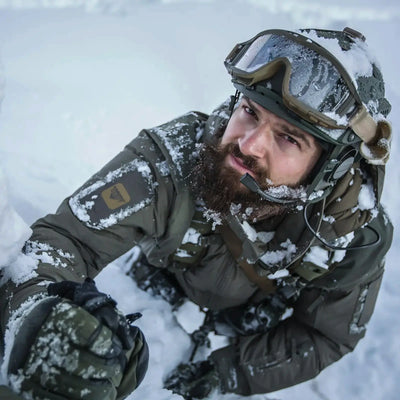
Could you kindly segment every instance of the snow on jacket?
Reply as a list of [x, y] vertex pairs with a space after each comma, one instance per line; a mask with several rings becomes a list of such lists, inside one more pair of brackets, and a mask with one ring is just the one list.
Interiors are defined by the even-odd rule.
[[[380, 244], [360, 250], [332, 251], [320, 245], [304, 224], [301, 211], [251, 225], [236, 216], [224, 222], [241, 242], [240, 256], [231, 252], [218, 228], [204, 234], [197, 232], [188, 239], [196, 207], [189, 185], [191, 169], [195, 162], [199, 143], [206, 138], [211, 138], [227, 119], [226, 104], [209, 116], [196, 112], [191, 112], [164, 125], [143, 131], [120, 153], [62, 204], [55, 213], [38, 220], [32, 227], [33, 233], [25, 248], [25, 253], [38, 261], [37, 276], [17, 286], [11, 281], [1, 288], [1, 325], [3, 335], [10, 317], [30, 296], [46, 291], [44, 283], [66, 280], [82, 281], [87, 276], [93, 278], [112, 261], [136, 245], [141, 247], [152, 264], [161, 268], [169, 268], [176, 276], [189, 298], [199, 305], [218, 310], [267, 297], [266, 283], [283, 271], [287, 274], [298, 274], [308, 281], [295, 305], [291, 316], [266, 333], [238, 337], [231, 345], [213, 352], [211, 356], [217, 367], [223, 389], [245, 395], [270, 392], [302, 382], [315, 376], [324, 368], [352, 350], [365, 333], [365, 326], [372, 315], [384, 268], [384, 257], [392, 241], [392, 225], [379, 204], [384, 174], [383, 167], [354, 166], [338, 183], [327, 199], [312, 206], [309, 211], [311, 224], [326, 240], [352, 238], [351, 246], [373, 242], [377, 235], [365, 226], [372, 226], [381, 238]], [[188, 241], [202, 248], [201, 256], [181, 269], [176, 266]], [[263, 277], [256, 274], [259, 263], [269, 270]], [[252, 270], [247, 270], [237, 261], [240, 257]]]

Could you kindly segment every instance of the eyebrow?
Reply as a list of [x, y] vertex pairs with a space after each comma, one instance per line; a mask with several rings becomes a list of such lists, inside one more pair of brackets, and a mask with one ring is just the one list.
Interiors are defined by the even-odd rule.
[[308, 135], [297, 129], [285, 124], [279, 123], [280, 128], [288, 133], [293, 136], [294, 136], [300, 140], [302, 140], [307, 146], [311, 148], [312, 146], [311, 142], [308, 136]]
[[[312, 144], [309, 137], [308, 138], [308, 134], [304, 133], [300, 130], [290, 125], [289, 124], [289, 123], [285, 121], [286, 122], [278, 122], [280, 129], [302, 141], [310, 148], [312, 147]], [[246, 96], [243, 96], [243, 99], [247, 101], [251, 107], [256, 109], [257, 111], [261, 106], [255, 103]], [[266, 110], [268, 111], [272, 113], [272, 112], [267, 109]], [[280, 118], [282, 117], [276, 116]], [[275, 116], [276, 114], [273, 113]]]

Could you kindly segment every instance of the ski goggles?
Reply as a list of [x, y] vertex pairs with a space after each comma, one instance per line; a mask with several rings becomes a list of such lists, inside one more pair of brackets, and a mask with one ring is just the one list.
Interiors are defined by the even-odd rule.
[[[237, 44], [225, 59], [225, 66], [232, 77], [232, 81], [247, 87], [253, 87], [257, 92], [257, 87], [262, 82], [272, 79], [284, 66], [284, 71], [281, 90], [282, 100], [285, 106], [303, 119], [315, 125], [330, 129], [346, 131], [350, 127], [364, 143], [374, 145], [382, 138], [389, 140], [391, 131], [390, 126], [386, 121], [376, 122], [368, 112], [360, 98], [349, 74], [339, 61], [327, 50], [309, 38], [297, 33], [283, 30], [266, 30], [257, 35], [249, 41]], [[389, 155], [379, 149], [371, 148], [369, 152], [369, 159], [382, 159]]]

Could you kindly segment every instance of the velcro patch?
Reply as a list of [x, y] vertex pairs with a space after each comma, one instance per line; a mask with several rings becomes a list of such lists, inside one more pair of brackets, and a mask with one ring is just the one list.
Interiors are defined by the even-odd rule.
[[69, 204], [75, 216], [89, 227], [101, 230], [109, 227], [137, 212], [150, 204], [153, 198], [155, 185], [149, 164], [144, 161], [136, 159], [116, 170], [110, 172], [104, 177], [87, 186], [82, 187], [75, 195], [70, 198]]
[[112, 210], [116, 209], [124, 205], [129, 203], [131, 199], [124, 185], [120, 182], [106, 189], [101, 192], [101, 196], [109, 209]]

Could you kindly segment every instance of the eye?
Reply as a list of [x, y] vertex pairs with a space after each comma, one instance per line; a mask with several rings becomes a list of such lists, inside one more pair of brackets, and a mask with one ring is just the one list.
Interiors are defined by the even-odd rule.
[[246, 113], [251, 116], [255, 118], [257, 118], [257, 114], [256, 113], [252, 108], [247, 105], [244, 104], [242, 107], [245, 113]]
[[295, 138], [288, 134], [284, 133], [281, 136], [284, 140], [291, 144], [296, 146], [301, 147], [300, 144]]

